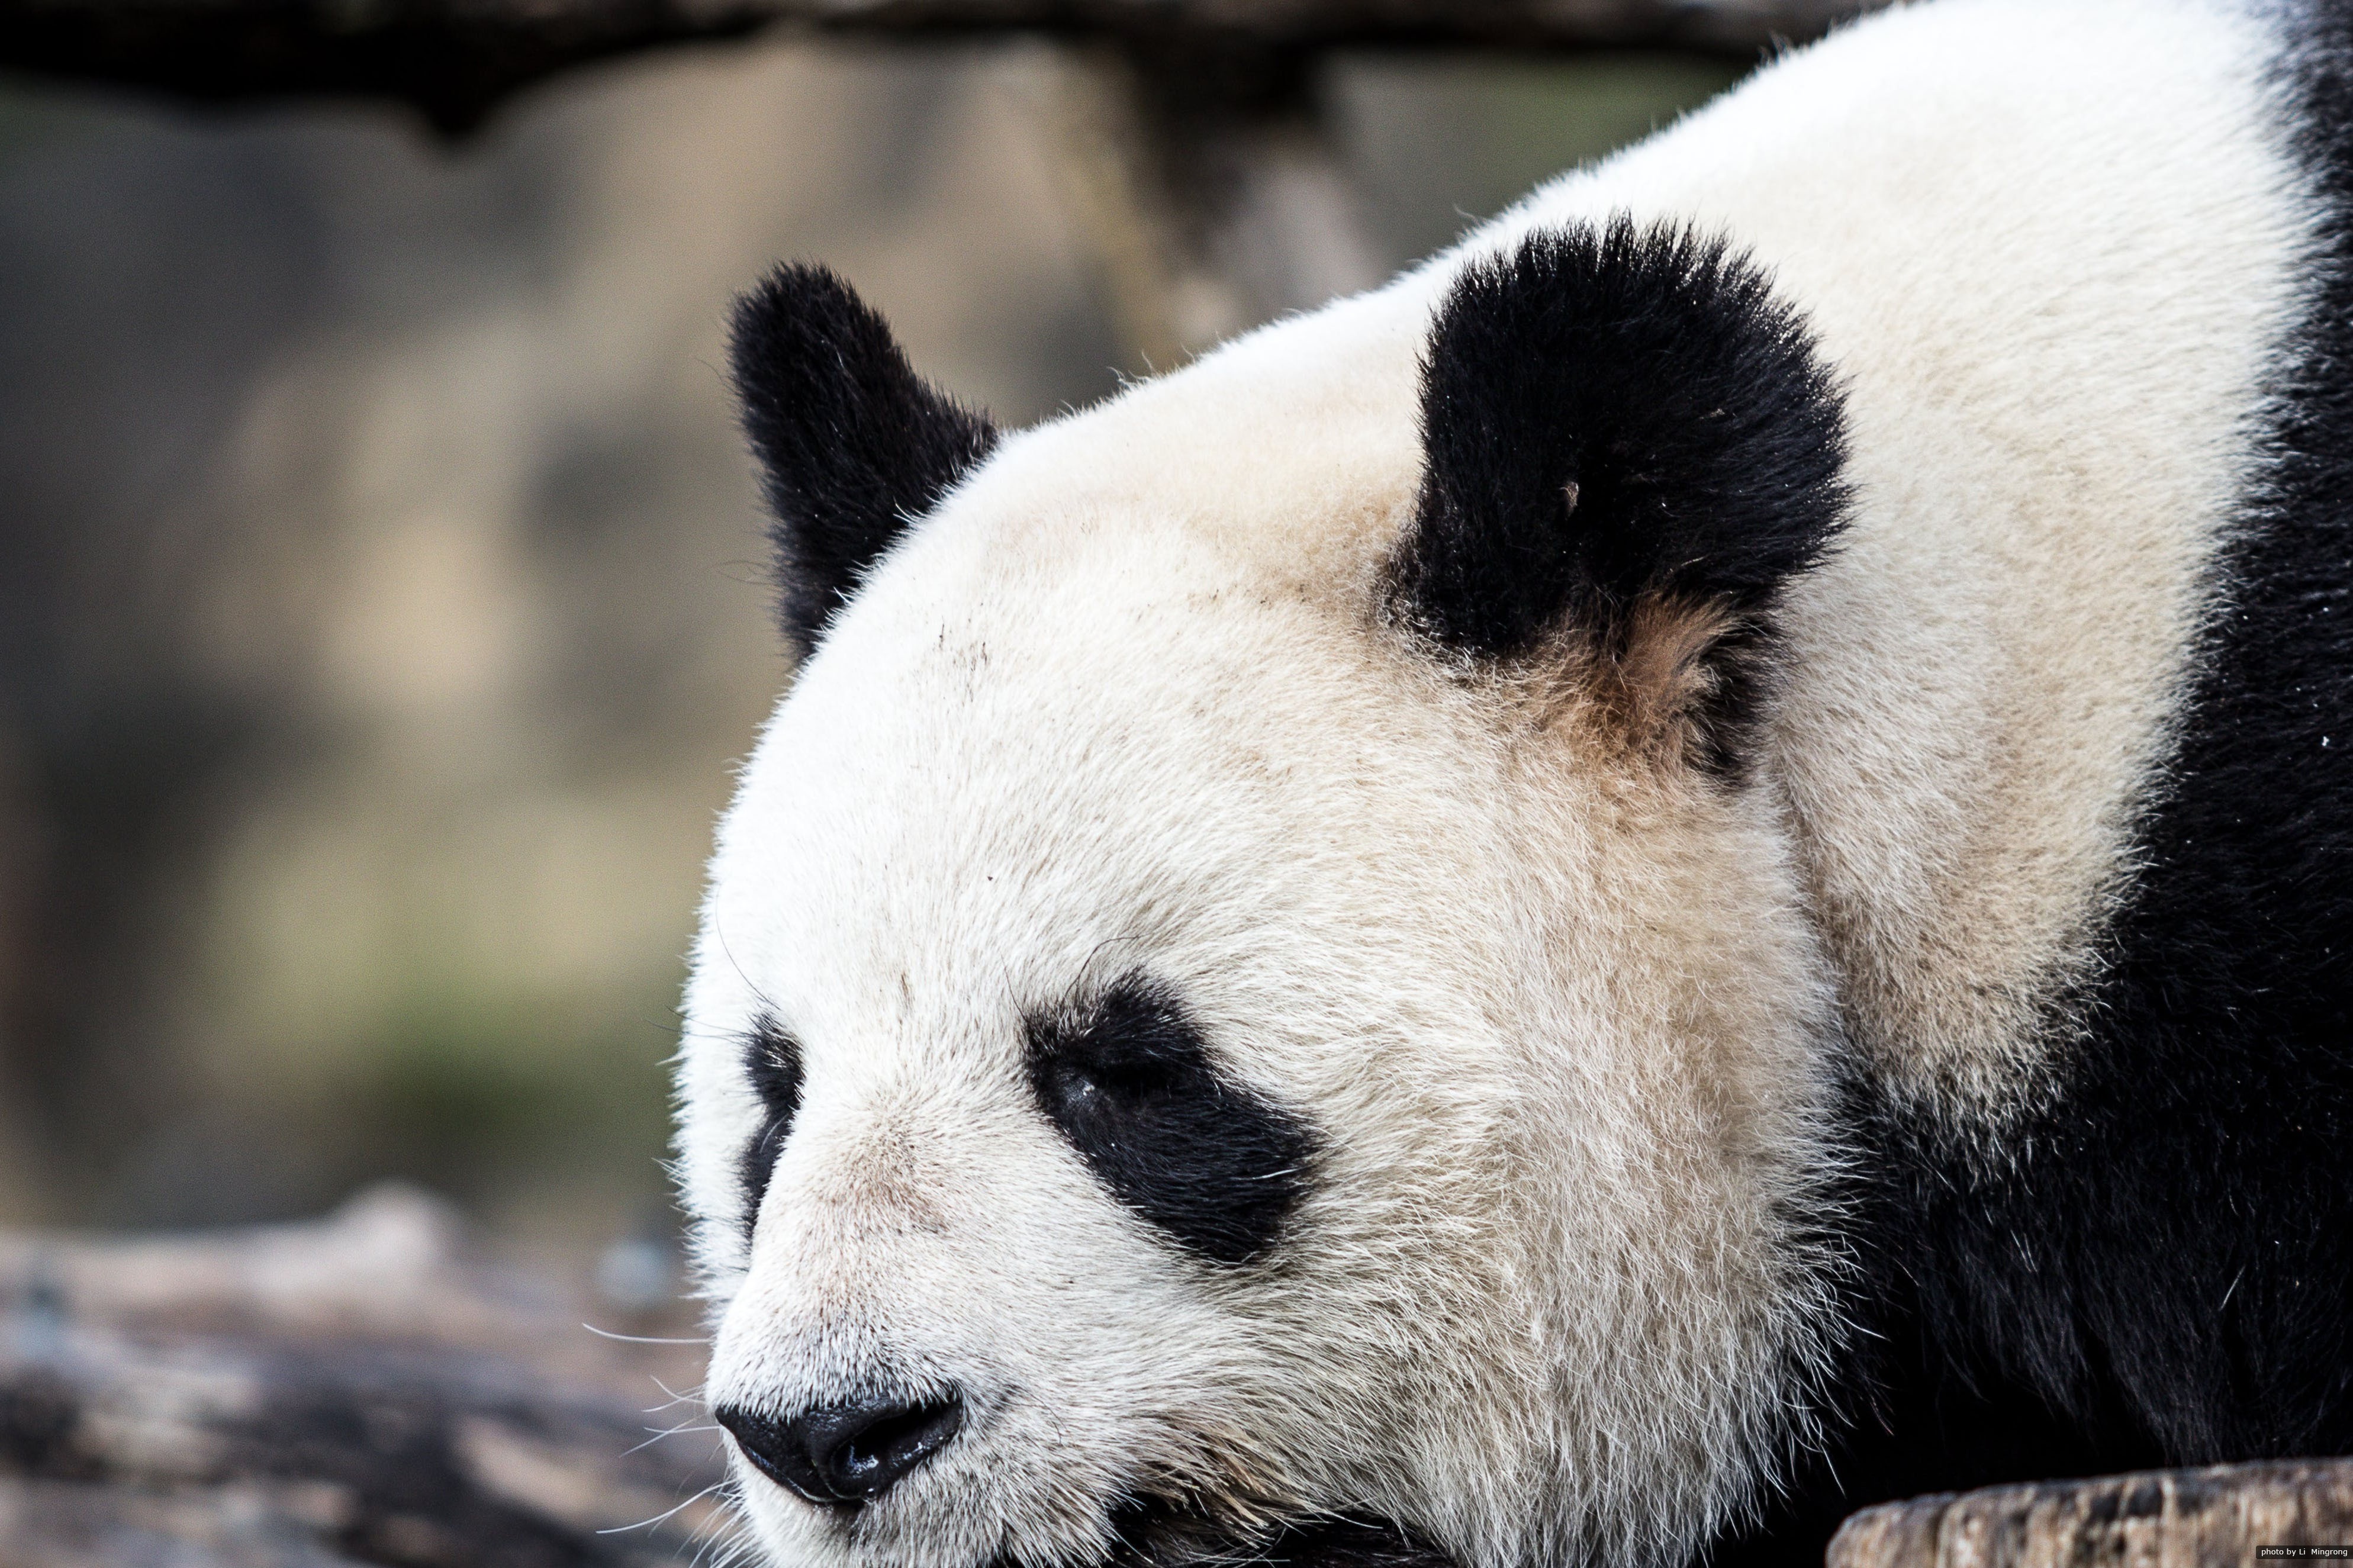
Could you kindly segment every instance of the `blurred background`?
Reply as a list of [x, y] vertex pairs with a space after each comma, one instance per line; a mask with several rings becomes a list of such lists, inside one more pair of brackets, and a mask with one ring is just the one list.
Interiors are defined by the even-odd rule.
[[[1090, 219], [1067, 54], [1043, 43], [886, 47], [804, 41], [701, 47], [588, 69], [532, 90], [454, 142], [401, 110], [349, 106], [213, 110], [0, 76], [0, 1226], [180, 1226], [308, 1215], [390, 1175], [454, 1198], [506, 1249], [575, 1266], [670, 1234], [665, 1063], [710, 832], [739, 757], [788, 673], [768, 626], [755, 505], [719, 367], [729, 297], [780, 256], [830, 261], [892, 319], [920, 370], [1013, 424], [1103, 397], [1153, 352], [1121, 303], [1118, 244]], [[1329, 58], [1318, 83], [1356, 215], [1383, 271], [1429, 252], [1546, 175], [1638, 136], [1727, 86], [1741, 68], [1708, 55], [1610, 54], [1556, 60], [1366, 54]]]

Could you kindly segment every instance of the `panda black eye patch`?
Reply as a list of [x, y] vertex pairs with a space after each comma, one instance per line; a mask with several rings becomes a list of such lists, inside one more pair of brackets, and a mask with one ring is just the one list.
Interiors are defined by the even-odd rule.
[[1305, 1192], [1315, 1147], [1310, 1129], [1298, 1116], [1227, 1080], [1216, 1070], [1200, 1033], [1170, 992], [1143, 976], [1129, 976], [1092, 1000], [1033, 1014], [1027, 1026], [1027, 1076], [1040, 1110], [1115, 1199], [1195, 1256], [1223, 1265], [1244, 1264], [1265, 1250]]
[[754, 1020], [744, 1039], [745, 1071], [764, 1112], [762, 1121], [738, 1157], [738, 1173], [744, 1193], [744, 1228], [747, 1240], [754, 1228], [761, 1205], [802, 1099], [803, 1073], [800, 1047], [771, 1015], [763, 1015]]

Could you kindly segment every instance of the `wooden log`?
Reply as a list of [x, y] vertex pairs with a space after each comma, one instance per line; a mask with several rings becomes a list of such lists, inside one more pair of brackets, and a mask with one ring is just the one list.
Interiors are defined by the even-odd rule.
[[120, 1568], [305, 1568], [359, 1563], [420, 1568], [635, 1568], [676, 1563], [728, 1527], [715, 1490], [724, 1474], [715, 1434], [692, 1394], [700, 1375], [700, 1344], [643, 1344], [602, 1338], [584, 1326], [580, 1302], [545, 1281], [468, 1262], [458, 1229], [444, 1212], [411, 1192], [371, 1194], [327, 1222], [197, 1239], [117, 1242], [0, 1237], [0, 1563]]
[[2244, 1464], [1990, 1488], [1961, 1494], [1944, 1494], [1863, 1510], [1846, 1521], [1830, 1545], [1826, 1568], [2259, 1568], [2265, 1563], [2353, 1561], [2353, 1458], [2326, 1458]]
[[1779, 41], [1802, 41], [1883, 0], [0, 0], [0, 66], [145, 87], [211, 101], [318, 93], [394, 99], [416, 106], [436, 125], [452, 132], [471, 127], [518, 89], [578, 65], [676, 44], [736, 38], [776, 26], [820, 34], [905, 40], [1034, 33], [1153, 51], [1293, 57], [1338, 47], [1496, 47], [1524, 51], [1652, 46], [1753, 54]]
[[1116, 325], [1141, 363], [1163, 370], [1248, 326], [1377, 282], [1381, 273], [1314, 96], [1316, 61], [1337, 47], [1492, 48], [1530, 53], [1649, 46], [1754, 56], [1775, 45], [1803, 41], [1889, 0], [0, 0], [0, 66], [149, 89], [206, 102], [320, 95], [396, 100], [451, 136], [470, 131], [522, 89], [582, 65], [681, 44], [735, 39], [770, 29], [902, 41], [1038, 34], [1077, 43], [1069, 86], [1055, 107], [1067, 190], [1100, 255]]

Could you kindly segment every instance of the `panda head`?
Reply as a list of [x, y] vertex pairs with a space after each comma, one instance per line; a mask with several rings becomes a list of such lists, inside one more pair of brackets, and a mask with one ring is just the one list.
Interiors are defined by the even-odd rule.
[[689, 994], [680, 1153], [717, 1333], [706, 1394], [729, 1439], [744, 1514], [775, 1562], [814, 1568], [1020, 1568], [1222, 1559], [1535, 1564], [1604, 1551], [1662, 1560], [1736, 1514], [1768, 1480], [1826, 1340], [1832, 1264], [1819, 1243], [1828, 997], [1770, 795], [1752, 776], [1782, 588], [1828, 547], [1842, 505], [1839, 407], [1799, 322], [1743, 259], [1687, 233], [1617, 224], [1561, 233], [1281, 325], [1094, 409], [1008, 438], [915, 377], [880, 319], [822, 269], [784, 268], [738, 307], [733, 368], [775, 517], [784, 633], [802, 659], [723, 823]]

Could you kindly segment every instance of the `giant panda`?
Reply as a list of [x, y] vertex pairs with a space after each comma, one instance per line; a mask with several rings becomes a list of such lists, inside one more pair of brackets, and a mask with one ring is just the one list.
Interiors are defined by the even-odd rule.
[[2353, 5], [2221, 0], [1938, 0], [1853, 24], [1627, 152], [1562, 178], [1388, 287], [1272, 324], [1088, 409], [1009, 433], [917, 376], [880, 318], [828, 270], [786, 266], [738, 305], [733, 369], [774, 519], [783, 632], [798, 663], [722, 824], [687, 998], [678, 1163], [714, 1331], [706, 1394], [758, 1552], [786, 1568], [1176, 1568], [1229, 1562], [1480, 1568], [1814, 1562], [1839, 1517], [1871, 1500], [1998, 1480], [2353, 1448]]

